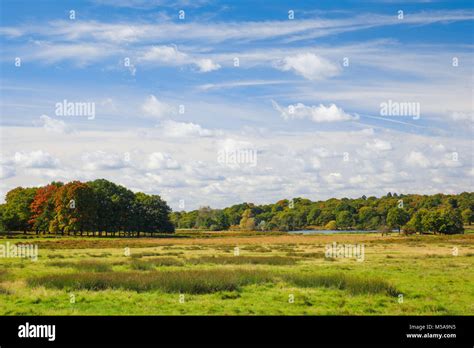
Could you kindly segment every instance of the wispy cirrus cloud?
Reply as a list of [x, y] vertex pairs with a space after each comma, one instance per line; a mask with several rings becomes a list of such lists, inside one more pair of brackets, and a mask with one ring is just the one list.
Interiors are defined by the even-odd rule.
[[428, 24], [470, 20], [474, 19], [474, 12], [470, 10], [446, 10], [444, 11], [427, 11], [411, 13], [407, 13], [403, 20], [398, 19], [396, 12], [392, 15], [386, 15], [366, 13], [359, 15], [328, 19], [327, 18], [303, 19], [296, 21], [285, 20], [277, 21], [206, 22], [191, 21], [182, 23], [170, 21], [164, 21], [160, 23], [125, 22], [119, 23], [112, 23], [93, 21], [82, 21], [76, 24], [69, 21], [52, 21], [44, 25], [24, 25], [20, 27], [0, 27], [0, 34], [9, 37], [18, 37], [28, 35], [33, 35], [38, 38], [45, 37], [79, 41], [84, 39], [105, 42], [130, 42], [151, 43], [156, 41], [169, 42], [187, 40], [203, 40], [210, 43], [217, 43], [229, 40], [250, 41], [277, 39], [307, 40], [352, 31], [363, 30], [369, 28], [396, 25], [424, 25]]

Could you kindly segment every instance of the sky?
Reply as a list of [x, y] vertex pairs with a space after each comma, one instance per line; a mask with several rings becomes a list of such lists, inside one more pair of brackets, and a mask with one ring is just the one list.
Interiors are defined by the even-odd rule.
[[102, 177], [137, 191], [161, 195], [174, 210], [189, 210], [204, 206], [219, 208], [243, 202], [262, 204], [298, 197], [320, 200], [336, 197], [384, 196], [387, 192], [428, 194], [473, 191], [473, 62], [474, 8], [472, 1], [285, 1], [127, 0], [39, 1], [1, 0], [0, 5], [0, 201], [11, 188], [44, 185], [52, 181], [93, 180]]

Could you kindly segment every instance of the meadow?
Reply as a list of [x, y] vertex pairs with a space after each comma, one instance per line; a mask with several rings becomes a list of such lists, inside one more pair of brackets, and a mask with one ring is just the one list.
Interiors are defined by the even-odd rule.
[[[474, 234], [452, 235], [399, 235], [395, 233], [385, 237], [380, 234], [291, 235], [283, 233], [179, 231], [173, 235], [164, 235], [159, 238], [67, 237], [20, 235], [0, 238], [0, 242], [34, 244], [38, 246], [38, 261], [21, 258], [0, 258], [0, 315], [474, 315]], [[364, 245], [364, 259], [360, 261], [353, 257], [327, 257], [326, 246], [334, 243], [348, 245]]]

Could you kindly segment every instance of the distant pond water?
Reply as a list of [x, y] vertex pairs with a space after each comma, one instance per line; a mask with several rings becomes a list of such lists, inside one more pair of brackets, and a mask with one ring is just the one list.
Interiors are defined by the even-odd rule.
[[372, 233], [380, 233], [380, 231], [374, 230], [300, 230], [296, 231], [288, 231], [289, 234], [328, 234], [347, 233], [359, 234]]

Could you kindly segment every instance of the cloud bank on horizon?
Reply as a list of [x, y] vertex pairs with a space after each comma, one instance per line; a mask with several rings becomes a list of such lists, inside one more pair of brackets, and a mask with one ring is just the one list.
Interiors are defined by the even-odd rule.
[[337, 197], [380, 196], [389, 192], [406, 193], [454, 193], [473, 190], [473, 47], [474, 13], [472, 1], [333, 1], [324, 3], [279, 1], [268, 3], [212, 1], [102, 0], [26, 2], [5, 0], [1, 4], [3, 14], [0, 27], [1, 103], [0, 196], [15, 186], [39, 186], [51, 181], [91, 180], [102, 177], [138, 191], [159, 194], [175, 209], [194, 209], [203, 205], [222, 207], [242, 202], [269, 203], [283, 198], [304, 197], [315, 200]]

